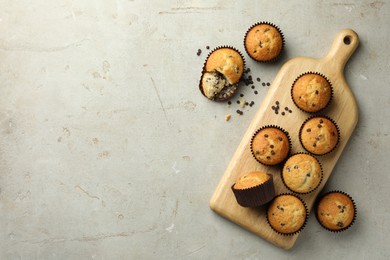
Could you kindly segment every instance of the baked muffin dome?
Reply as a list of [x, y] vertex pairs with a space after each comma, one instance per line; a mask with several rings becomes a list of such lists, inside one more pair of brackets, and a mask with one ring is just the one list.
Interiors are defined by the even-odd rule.
[[326, 194], [320, 199], [317, 205], [316, 212], [316, 216], [321, 225], [325, 228], [331, 231], [340, 231], [345, 230], [350, 227], [353, 223], [355, 219], [356, 213], [356, 208], [354, 203], [351, 197], [345, 193], [337, 191], [333, 191]]
[[287, 133], [283, 131], [277, 127], [273, 126], [267, 126], [258, 130], [252, 138], [251, 147], [252, 153], [256, 160], [261, 163], [267, 165], [276, 165], [284, 161], [287, 157], [290, 151], [290, 141]]
[[299, 77], [293, 84], [291, 92], [292, 98], [296, 106], [302, 110], [309, 113], [317, 112], [325, 108], [329, 103], [331, 99], [332, 95], [332, 89], [331, 85], [326, 78], [321, 75], [313, 73], [308, 73]]
[[320, 164], [316, 158], [308, 154], [299, 153], [301, 154], [296, 154], [288, 158], [283, 167], [282, 172], [282, 179], [287, 188], [294, 192], [301, 193], [307, 193], [311, 192], [316, 189], [319, 185], [322, 179], [322, 170]]
[[241, 54], [235, 49], [228, 47], [222, 47], [216, 49], [210, 53], [205, 63], [200, 83], [200, 89], [203, 95], [212, 100], [221, 101], [229, 99], [236, 91], [238, 87], [238, 84], [244, 72], [244, 60]]
[[279, 56], [283, 49], [284, 45], [284, 41], [283, 36], [280, 30], [275, 26], [271, 24], [265, 23], [258, 23], [251, 27], [247, 32], [244, 39], [244, 46], [247, 53], [251, 58], [257, 61], [263, 62], [275, 60]]
[[303, 147], [309, 152], [316, 155], [323, 155], [328, 153], [332, 151], [337, 145], [339, 141], [339, 134], [338, 129], [335, 123], [326, 117], [320, 116], [314, 116], [305, 121], [302, 126], [300, 130], [300, 141]]
[[285, 235], [289, 235], [294, 234], [302, 230], [306, 222], [308, 216], [308, 212], [306, 207], [302, 200], [298, 197], [294, 195], [290, 194], [283, 194], [277, 196], [271, 203], [268, 209], [267, 214], [267, 218], [268, 222], [273, 229], [277, 232]]
[[274, 198], [275, 194], [272, 175], [263, 172], [255, 171], [247, 174], [238, 178], [235, 184], [233, 184], [232, 189], [237, 201], [241, 206], [246, 207], [255, 207], [260, 206], [265, 204]]

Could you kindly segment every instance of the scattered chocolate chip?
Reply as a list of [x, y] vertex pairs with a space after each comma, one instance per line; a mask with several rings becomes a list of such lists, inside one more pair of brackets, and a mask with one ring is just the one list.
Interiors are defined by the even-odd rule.
[[336, 135], [335, 132], [331, 132], [331, 135], [334, 136]]
[[285, 112], [282, 112], [281, 115], [284, 116], [285, 114]]
[[339, 227], [343, 227], [343, 222], [338, 222], [337, 225]]
[[240, 101], [238, 100], [235, 102], [238, 104], [240, 104]]
[[313, 107], [317, 106], [313, 103], [312, 106]]
[[265, 84], [268, 86], [270, 86], [270, 83], [268, 82]]
[[278, 114], [278, 110], [275, 110], [275, 114]]
[[275, 153], [272, 149], [271, 154], [271, 155], [275, 155]]
[[292, 113], [292, 110], [289, 110], [289, 113]]
[[283, 140], [282, 137], [278, 137], [278, 140], [281, 141]]
[[266, 86], [266, 85], [263, 81], [262, 86]]
[[244, 94], [240, 94], [240, 97], [244, 97]]
[[253, 89], [255, 89], [255, 86], [253, 85], [250, 87]]
[[271, 109], [274, 110], [277, 108], [274, 106], [272, 106]]
[[272, 158], [269, 156], [265, 157], [269, 160]]
[[309, 177], [312, 175], [309, 173], [307, 173], [306, 176]]
[[210, 47], [208, 46], [206, 46], [206, 49], [210, 49]]
[[255, 153], [257, 155], [261, 154], [259, 153], [261, 152], [257, 150]]
[[314, 142], [313, 147], [316, 147], [316, 143], [315, 144]]
[[247, 102], [245, 102], [245, 105], [248, 106], [250, 104]]
[[200, 56], [202, 51], [200, 50], [202, 49], [198, 49], [197, 54], [197, 56]]
[[299, 168], [298, 165], [294, 165], [294, 169], [298, 169]]
[[228, 105], [231, 105], [231, 101], [228, 101]]
[[287, 107], [285, 107], [285, 110], [288, 111], [290, 109]]
[[316, 89], [315, 94], [317, 94], [318, 96], [319, 92], [318, 89], [317, 91]]
[[340, 209], [343, 207], [340, 205], [336, 206]]
[[275, 105], [279, 105], [279, 101], [274, 102], [277, 104]]
[[258, 92], [259, 91], [254, 91], [254, 95], [255, 93], [257, 96]]
[[305, 131], [307, 132], [311, 132], [311, 129], [309, 128]]
[[259, 82], [262, 80], [258, 77], [257, 80]]
[[270, 148], [273, 149], [274, 147], [274, 145], [270, 145]]
[[320, 128], [323, 126], [320, 124], [318, 124], [317, 127]]
[[291, 170], [289, 166], [287, 166], [286, 169], [289, 173], [290, 171]]
[[267, 138], [270, 136], [268, 134], [264, 134], [264, 137]]
[[285, 223], [281, 223], [281, 226], [285, 226]]
[[320, 135], [319, 137], [318, 135], [315, 139], [318, 141], [321, 139]]
[[319, 122], [321, 125], [323, 122], [323, 120], [321, 118]]

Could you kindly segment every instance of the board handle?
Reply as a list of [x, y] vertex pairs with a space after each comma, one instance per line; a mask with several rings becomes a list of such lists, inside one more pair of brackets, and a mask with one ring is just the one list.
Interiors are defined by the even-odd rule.
[[342, 29], [337, 35], [334, 41], [330, 50], [324, 59], [329, 62], [331, 66], [336, 67], [342, 72], [345, 66], [345, 65], [358, 46], [359, 44], [359, 38], [356, 32], [350, 29]]

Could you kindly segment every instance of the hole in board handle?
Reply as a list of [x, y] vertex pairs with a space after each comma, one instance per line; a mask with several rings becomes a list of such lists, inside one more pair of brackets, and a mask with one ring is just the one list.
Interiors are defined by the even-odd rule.
[[344, 44], [349, 45], [351, 43], [352, 39], [352, 37], [348, 35], [346, 36], [345, 36], [343, 40]]

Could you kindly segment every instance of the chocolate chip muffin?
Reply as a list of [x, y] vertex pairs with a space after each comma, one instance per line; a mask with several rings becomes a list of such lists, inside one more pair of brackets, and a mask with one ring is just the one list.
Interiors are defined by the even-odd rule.
[[316, 155], [323, 155], [329, 153], [334, 150], [337, 145], [339, 141], [339, 133], [337, 125], [329, 118], [322, 116], [314, 116], [305, 121], [302, 126], [300, 130], [300, 141], [303, 147], [309, 152]]
[[247, 53], [250, 57], [256, 61], [263, 62], [272, 61], [277, 59], [282, 51], [284, 46], [284, 38], [282, 33], [278, 27], [272, 24], [266, 22], [262, 22], [254, 25], [248, 30], [245, 36], [244, 41], [244, 46]]
[[267, 220], [271, 227], [277, 232], [284, 235], [292, 235], [300, 232], [303, 228], [307, 220], [308, 216], [308, 211], [303, 201], [298, 197], [294, 195], [290, 194], [283, 194], [277, 196], [271, 203], [267, 211]]
[[310, 113], [317, 112], [325, 108], [329, 103], [331, 99], [332, 95], [332, 89], [331, 85], [327, 79], [323, 76], [315, 73], [308, 73], [299, 77], [294, 83], [292, 87], [291, 92], [292, 98], [295, 105], [302, 110]]
[[348, 229], [354, 222], [356, 215], [356, 207], [351, 197], [343, 192], [337, 191], [333, 191], [324, 195], [319, 201], [317, 205], [316, 212], [316, 216], [319, 222], [322, 226], [328, 230], [333, 231], [342, 231]]
[[288, 158], [283, 167], [282, 172], [282, 179], [287, 188], [292, 191], [298, 193], [308, 193], [313, 191], [319, 186], [322, 179], [322, 170], [319, 161], [314, 157], [308, 154], [299, 153], [301, 154], [296, 154]]
[[279, 164], [284, 161], [287, 157], [290, 151], [290, 142], [289, 138], [288, 133], [279, 128], [275, 126], [265, 126], [257, 131], [252, 138], [251, 143], [251, 150], [253, 155], [257, 161], [265, 165], [269, 165], [270, 166]]
[[274, 198], [275, 194], [272, 175], [267, 174], [263, 172], [255, 171], [256, 172], [251, 172], [237, 179], [236, 183], [232, 187], [232, 191], [233, 191], [237, 201], [241, 206], [246, 207], [255, 207], [260, 206], [265, 204]]
[[229, 99], [237, 90], [239, 82], [244, 72], [244, 60], [241, 54], [236, 50], [230, 47], [220, 47], [211, 52], [206, 60], [203, 71], [200, 83], [200, 89], [203, 95], [212, 100], [221, 101]]

